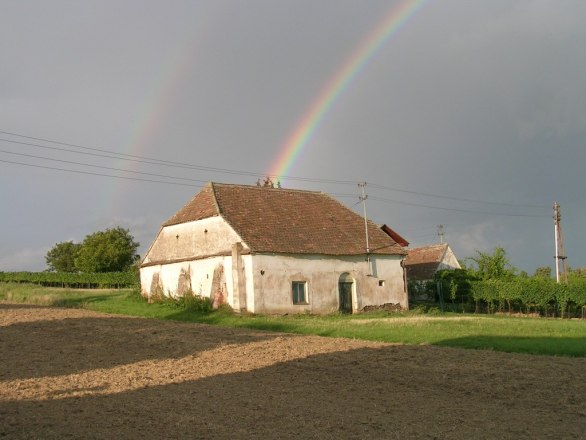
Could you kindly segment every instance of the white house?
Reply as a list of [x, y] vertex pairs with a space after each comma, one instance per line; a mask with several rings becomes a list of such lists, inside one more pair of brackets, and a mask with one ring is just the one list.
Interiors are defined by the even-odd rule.
[[408, 250], [408, 254], [405, 263], [407, 274], [408, 281], [426, 281], [433, 280], [436, 272], [445, 269], [460, 269], [461, 267], [453, 251], [447, 243], [431, 245]]
[[178, 296], [189, 290], [213, 300], [215, 304], [228, 303], [233, 309], [257, 313], [328, 313], [336, 311], [355, 312], [369, 306], [393, 303], [408, 308], [405, 279], [401, 262], [407, 252], [374, 223], [368, 221], [368, 256], [366, 250], [365, 222], [362, 217], [326, 194], [318, 192], [254, 186], [209, 183], [163, 225], [141, 264], [140, 273], [142, 294], [149, 297], [157, 293]]

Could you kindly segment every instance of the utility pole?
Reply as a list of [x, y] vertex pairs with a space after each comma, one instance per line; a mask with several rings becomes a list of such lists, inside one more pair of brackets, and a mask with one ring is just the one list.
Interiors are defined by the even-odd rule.
[[370, 250], [369, 245], [368, 226], [366, 210], [366, 200], [368, 197], [365, 191], [366, 185], [367, 187], [367, 182], [357, 184], [361, 189], [361, 196], [359, 196], [359, 200], [363, 203], [363, 211], [365, 228], [366, 248], [366, 257], [368, 265], [369, 271], [369, 275], [371, 274], [370, 265]]
[[[559, 284], [562, 279], [565, 284], [568, 280], [567, 266], [566, 263], [567, 257], [565, 253], [563, 234], [561, 226], [561, 217], [560, 206], [558, 202], [554, 202], [553, 208], [554, 210], [554, 216], [555, 250], [556, 279]], [[560, 272], [560, 259], [561, 261], [561, 275]]]
[[440, 244], [443, 244], [444, 230], [444, 225], [441, 224], [437, 226], [437, 233], [440, 238]]

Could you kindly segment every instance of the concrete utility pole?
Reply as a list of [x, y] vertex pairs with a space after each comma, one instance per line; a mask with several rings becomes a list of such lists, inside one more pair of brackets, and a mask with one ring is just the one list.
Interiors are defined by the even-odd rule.
[[366, 250], [367, 256], [370, 252], [369, 246], [368, 229], [367, 219], [366, 208], [366, 200], [368, 197], [365, 192], [365, 188], [367, 184], [367, 182], [362, 182], [364, 183], [359, 183], [358, 185], [361, 189], [362, 194], [359, 196], [359, 200], [362, 201], [363, 207], [363, 211], [365, 227], [366, 246]]
[[366, 249], [366, 256], [369, 269], [369, 275], [371, 274], [370, 263], [370, 251], [369, 244], [368, 227], [366, 209], [366, 200], [368, 196], [366, 195], [365, 190], [367, 183], [368, 182], [364, 182], [357, 185], [361, 188], [361, 196], [359, 196], [359, 200], [362, 201], [363, 207], [364, 221], [365, 227]]
[[[567, 257], [565, 253], [563, 234], [561, 226], [561, 217], [560, 206], [558, 202], [554, 202], [553, 208], [554, 210], [554, 216], [555, 248], [556, 280], [559, 284], [562, 279], [565, 284], [568, 280], [567, 266], [566, 263]], [[560, 272], [560, 259], [561, 261], [561, 275]]]

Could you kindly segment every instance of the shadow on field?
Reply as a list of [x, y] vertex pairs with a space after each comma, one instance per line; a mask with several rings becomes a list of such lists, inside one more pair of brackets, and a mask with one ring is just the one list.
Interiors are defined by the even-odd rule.
[[[104, 317], [79, 317], [14, 323], [0, 328], [0, 380], [22, 379], [49, 376], [57, 376], [126, 364], [144, 360], [171, 359], [179, 358], [213, 348], [221, 344], [241, 344], [274, 338], [279, 335], [257, 331], [236, 330], [198, 324], [173, 323], [155, 320], [106, 316]], [[27, 309], [34, 308], [26, 305]]]
[[46, 308], [46, 306], [40, 305], [13, 303], [4, 303], [0, 302], [0, 311], [3, 310], [8, 310], [29, 309], [35, 309]]
[[586, 338], [582, 337], [522, 337], [510, 336], [506, 337], [500, 336], [470, 336], [439, 341], [433, 344], [440, 346], [473, 349], [493, 350], [505, 352], [514, 352], [532, 354], [540, 354], [558, 356], [586, 357]]
[[315, 355], [250, 371], [222, 375], [108, 395], [37, 401], [0, 401], [0, 412], [3, 422], [0, 433], [10, 438], [112, 438], [145, 439], [173, 438], [180, 439], [248, 439], [252, 438], [347, 439], [379, 438], [392, 439], [418, 438], [487, 439], [581, 438], [586, 427], [586, 383], [581, 359], [530, 357], [500, 353], [446, 349], [437, 347], [387, 346]]

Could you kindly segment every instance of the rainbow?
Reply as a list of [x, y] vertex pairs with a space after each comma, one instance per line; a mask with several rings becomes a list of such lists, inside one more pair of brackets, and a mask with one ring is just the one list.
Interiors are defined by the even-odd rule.
[[[177, 45], [170, 53], [166, 62], [163, 62], [146, 95], [141, 107], [141, 112], [136, 115], [135, 123], [129, 131], [129, 135], [123, 147], [123, 152], [127, 155], [139, 156], [149, 147], [165, 121], [173, 106], [177, 100], [183, 86], [187, 82], [194, 63], [197, 50], [197, 42], [196, 33], [192, 30], [188, 30], [180, 40], [182, 44]], [[124, 191], [120, 191], [118, 182], [113, 181], [103, 194], [102, 206], [106, 207], [102, 213], [105, 220], [115, 217], [119, 211]], [[204, 24], [197, 29], [199, 33], [205, 33], [208, 25]]]
[[353, 53], [336, 72], [307, 110], [283, 145], [268, 174], [271, 178], [278, 179], [286, 177], [325, 117], [338, 99], [359, 74], [391, 37], [397, 34], [406, 24], [409, 20], [429, 0], [403, 0], [390, 9], [384, 20], [368, 35]]

